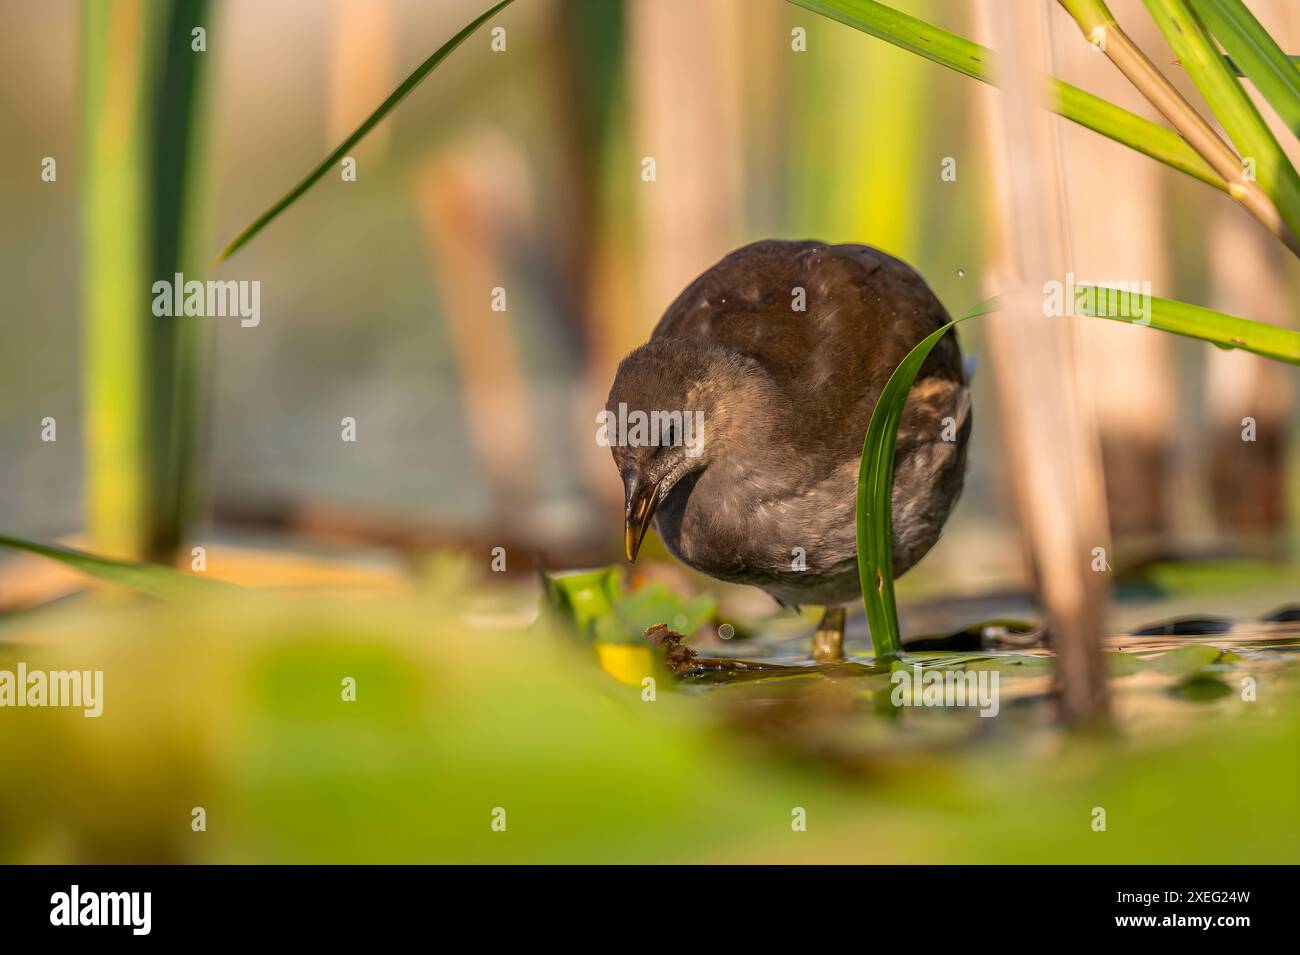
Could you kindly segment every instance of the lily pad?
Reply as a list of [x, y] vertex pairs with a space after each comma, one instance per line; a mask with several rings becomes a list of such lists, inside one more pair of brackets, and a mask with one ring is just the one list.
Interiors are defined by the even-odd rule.
[[1102, 654], [1107, 667], [1110, 677], [1121, 677], [1130, 676], [1145, 669], [1145, 663], [1138, 657], [1129, 653], [1109, 651]]
[[1198, 675], [1183, 681], [1168, 689], [1168, 693], [1176, 698], [1191, 702], [1211, 702], [1232, 694], [1232, 689], [1221, 680], [1213, 677]]
[[1208, 667], [1219, 664], [1230, 664], [1240, 659], [1238, 655], [1209, 645], [1193, 644], [1176, 648], [1147, 661], [1147, 666], [1156, 672], [1180, 678], [1188, 678], [1201, 673]]

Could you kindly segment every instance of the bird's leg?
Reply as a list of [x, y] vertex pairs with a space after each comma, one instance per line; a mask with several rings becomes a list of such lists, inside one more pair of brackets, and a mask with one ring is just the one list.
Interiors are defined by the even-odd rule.
[[846, 611], [843, 606], [827, 606], [822, 619], [813, 635], [813, 659], [819, 661], [835, 661], [844, 659], [843, 645]]

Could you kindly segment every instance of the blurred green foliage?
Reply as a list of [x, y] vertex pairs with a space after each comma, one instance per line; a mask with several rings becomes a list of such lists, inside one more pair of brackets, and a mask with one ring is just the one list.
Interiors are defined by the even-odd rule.
[[658, 581], [650, 581], [630, 592], [624, 592], [619, 571], [615, 566], [596, 570], [555, 576], [543, 575], [543, 614], [549, 614], [551, 621], [565, 628], [577, 638], [615, 644], [645, 642], [645, 630], [657, 624], [665, 624], [688, 637], [697, 633], [714, 615], [716, 600], [706, 593], [685, 599]]
[[[545, 631], [467, 629], [455, 600], [304, 601], [239, 591], [219, 599], [122, 605], [65, 604], [0, 625], [0, 665], [104, 670], [104, 716], [89, 720], [75, 710], [17, 709], [0, 712], [0, 859], [6, 862], [375, 862], [782, 861], [1295, 862], [1300, 846], [1300, 719], [1294, 679], [1270, 670], [1259, 672], [1258, 703], [1241, 703], [1234, 694], [1204, 703], [1168, 703], [1214, 716], [1123, 739], [1068, 739], [1044, 724], [1031, 696], [1007, 706], [1000, 720], [949, 717], [988, 735], [961, 748], [931, 744], [922, 730], [937, 714], [897, 710], [883, 723], [868, 709], [830, 710], [804, 694], [888, 689], [883, 677], [858, 682], [809, 676], [694, 693], [659, 693], [653, 701], [602, 673], [590, 655]], [[811, 714], [800, 734], [832, 720], [841, 734], [880, 726], [891, 742], [862, 749], [858, 773], [846, 775], [818, 757], [818, 736], [802, 753], [762, 725], [773, 708], [803, 700]], [[1210, 666], [1211, 648], [1189, 648], [1131, 676], [1153, 682], [1176, 660], [1180, 676]], [[192, 809], [206, 808], [207, 831], [191, 831]], [[1106, 808], [1108, 830], [1091, 829], [1093, 807]], [[807, 832], [790, 828], [796, 806], [807, 811]], [[1032, 688], [1047, 670], [1020, 662]], [[506, 831], [491, 828], [497, 808], [505, 809]], [[344, 679], [355, 680], [355, 701], [344, 700]]]

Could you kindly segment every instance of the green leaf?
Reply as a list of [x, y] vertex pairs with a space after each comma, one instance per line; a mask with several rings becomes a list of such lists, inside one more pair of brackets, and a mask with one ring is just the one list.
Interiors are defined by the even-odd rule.
[[[847, 25], [954, 70], [987, 83], [995, 83], [996, 55], [986, 47], [902, 13], [874, 0], [790, 0], [802, 7]], [[1227, 184], [1202, 157], [1176, 132], [1059, 80], [1049, 79], [1051, 99], [1055, 113], [1226, 192]]]
[[1254, 160], [1254, 177], [1276, 206], [1282, 219], [1293, 234], [1300, 234], [1300, 178], [1249, 97], [1185, 0], [1144, 0], [1147, 9], [1216, 117], [1243, 157]]
[[[875, 654], [880, 660], [896, 657], [901, 649], [892, 567], [892, 499], [894, 456], [898, 426], [907, 395], [925, 359], [943, 335], [960, 322], [1000, 309], [996, 296], [980, 303], [960, 318], [946, 324], [916, 345], [893, 372], [875, 405], [864, 442], [856, 497], [856, 524], [859, 576]], [[1140, 295], [1116, 289], [1105, 289], [1106, 295], [1078, 295], [1073, 305], [1078, 314], [1127, 322], [1213, 343], [1224, 348], [1238, 348], [1293, 364], [1300, 364], [1300, 332], [1231, 316], [1186, 303]], [[1103, 291], [1096, 286], [1080, 285], [1077, 289]]]
[[1185, 701], [1197, 703], [1206, 703], [1215, 701], [1231, 695], [1233, 691], [1225, 682], [1213, 676], [1194, 676], [1179, 683], [1168, 690], [1169, 695]]
[[714, 612], [716, 602], [709, 594], [701, 594], [687, 601], [660, 582], [650, 582], [631, 594], [614, 600], [612, 611], [597, 621], [595, 631], [597, 642], [625, 643], [644, 643], [646, 629], [662, 622], [688, 638], [697, 633]]
[[1240, 660], [1238, 655], [1209, 645], [1197, 644], [1188, 644], [1169, 651], [1144, 662], [1150, 669], [1162, 674], [1183, 679], [1187, 679], [1206, 674], [1206, 668], [1221, 664], [1230, 665]]
[[1141, 659], [1129, 653], [1110, 651], [1105, 651], [1102, 655], [1107, 667], [1107, 671], [1110, 677], [1114, 678], [1130, 676], [1143, 671], [1144, 665]]
[[60, 546], [44, 544], [0, 534], [0, 546], [14, 548], [55, 560], [98, 579], [126, 586], [140, 593], [168, 600], [207, 595], [227, 589], [238, 589], [235, 585], [207, 578], [189, 575], [174, 569], [158, 565], [115, 560]]
[[1051, 669], [1054, 665], [1054, 658], [1035, 655], [1000, 652], [1000, 653], [967, 663], [963, 668], [972, 671], [986, 670], [991, 671], [995, 670], [1005, 676], [1043, 676], [1042, 671]]
[[1292, 132], [1300, 137], [1300, 71], [1240, 0], [1191, 0], [1194, 11], [1232, 57], [1228, 68], [1244, 73], [1273, 107]]
[[549, 611], [576, 636], [588, 642], [593, 639], [600, 619], [613, 614], [614, 604], [621, 599], [621, 584], [618, 570], [612, 566], [595, 570], [553, 576], [543, 572], [541, 578], [543, 589], [543, 608]]
[[[1294, 365], [1300, 365], [1300, 333], [1291, 329], [1229, 315], [1201, 306], [1088, 283], [1080, 283], [1075, 286], [1074, 312], [1080, 315], [1107, 319], [1151, 328], [1207, 342], [1227, 350], [1240, 349]], [[997, 310], [996, 297], [981, 305], [987, 311]]]
[[214, 266], [226, 260], [301, 196], [341, 159], [436, 67], [457, 47], [484, 23], [514, 0], [500, 0], [456, 34], [415, 69], [377, 109], [346, 139], [289, 192], [236, 236], [213, 260]]
[[[1202, 340], [1226, 349], [1241, 349], [1295, 365], [1300, 365], [1300, 332], [1281, 327], [1232, 316], [1196, 305], [1114, 289], [1080, 284], [1074, 305], [1078, 314], [1143, 325], [1182, 336]], [[1086, 294], [1087, 290], [1095, 290], [1095, 295]]]
[[1051, 80], [1058, 98], [1055, 111], [1063, 117], [1225, 192], [1229, 189], [1221, 176], [1174, 131], [1118, 107], [1099, 97], [1060, 81]]
[[860, 466], [856, 502], [856, 532], [859, 576], [875, 657], [880, 662], [896, 657], [902, 648], [896, 607], [892, 563], [892, 518], [891, 511], [895, 450], [899, 423], [908, 393], [925, 360], [937, 342], [958, 323], [996, 309], [996, 299], [988, 299], [960, 318], [944, 325], [915, 346], [893, 372], [877, 400], [867, 429]]
[[[1234, 62], [1230, 56], [1225, 55], [1224, 59], [1226, 64], [1229, 68], [1237, 76], [1243, 76], [1245, 75], [1239, 66]], [[1291, 63], [1293, 67], [1300, 69], [1300, 55], [1287, 55], [1286, 59]]]
[[542, 574], [543, 608], [557, 617], [559, 622], [584, 642], [645, 644], [645, 629], [661, 622], [689, 637], [696, 633], [713, 615], [717, 603], [712, 596], [703, 593], [687, 601], [660, 582], [650, 582], [629, 594], [623, 593], [621, 573], [617, 567], [610, 566], [594, 570], [558, 575]]
[[895, 599], [892, 563], [892, 518], [891, 513], [894, 455], [899, 422], [908, 392], [929, 352], [956, 322], [950, 322], [934, 332], [912, 349], [895, 370], [877, 400], [865, 438], [857, 486], [856, 531], [859, 579], [876, 660], [882, 661], [897, 657], [901, 649], [901, 638]]

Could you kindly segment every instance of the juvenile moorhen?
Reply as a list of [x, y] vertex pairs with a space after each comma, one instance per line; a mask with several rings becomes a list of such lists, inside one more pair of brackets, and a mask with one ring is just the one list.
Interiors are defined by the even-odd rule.
[[[860, 599], [855, 533], [855, 490], [865, 432], [878, 395], [894, 369], [914, 345], [950, 319], [919, 273], [899, 260], [866, 245], [768, 240], [738, 248], [700, 276], [670, 306], [647, 341], [621, 361], [606, 406], [612, 452], [624, 485], [626, 558], [634, 561], [651, 519], [668, 549], [685, 564], [715, 578], [760, 587], [786, 607], [809, 603], [827, 608], [812, 642], [815, 659], [841, 658], [845, 604]], [[951, 330], [931, 352], [909, 394], [899, 428], [892, 507], [894, 570], [902, 575], [934, 545], [962, 487], [972, 412], [958, 342]], [[639, 410], [659, 426], [637, 424]]]

